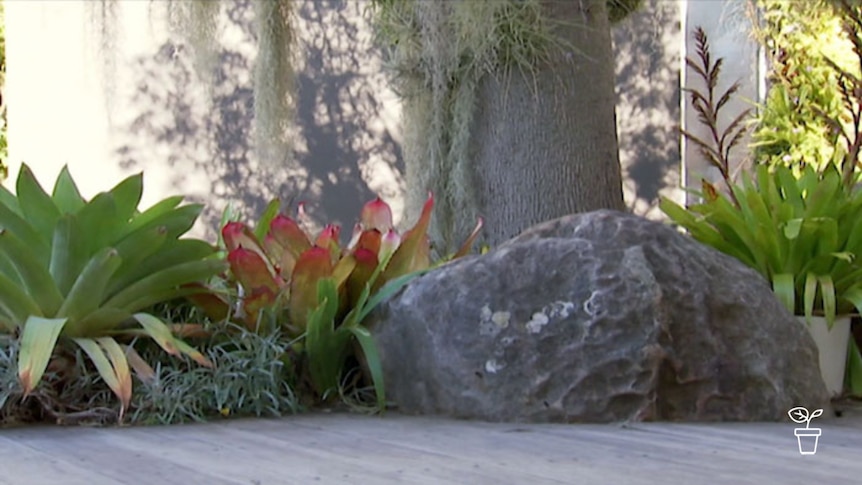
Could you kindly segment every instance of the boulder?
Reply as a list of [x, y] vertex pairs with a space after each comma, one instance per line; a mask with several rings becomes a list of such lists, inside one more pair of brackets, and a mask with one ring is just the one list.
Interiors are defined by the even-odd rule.
[[830, 401], [819, 371], [816, 346], [805, 328], [783, 308], [761, 276], [734, 259], [697, 242], [662, 223], [619, 212], [605, 210], [563, 217], [534, 227], [486, 254], [457, 260], [416, 279], [374, 312], [370, 327], [379, 346], [388, 396], [401, 412], [498, 421], [547, 422], [600, 422], [654, 420], [728, 421], [783, 420], [791, 407], [828, 408]]

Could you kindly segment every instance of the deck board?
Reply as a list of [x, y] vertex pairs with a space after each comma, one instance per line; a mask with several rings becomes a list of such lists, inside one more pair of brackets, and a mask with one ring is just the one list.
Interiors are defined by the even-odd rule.
[[578, 484], [669, 485], [699, 483], [722, 484], [763, 484], [855, 483], [862, 474], [862, 416], [814, 421], [823, 431], [816, 456], [799, 455], [792, 423], [721, 423], [709, 424], [641, 423], [622, 425], [535, 425], [486, 423], [389, 414], [383, 418], [354, 415], [318, 413], [275, 419], [228, 420], [204, 424], [163, 427], [100, 428], [63, 428], [37, 427], [0, 430], [0, 485], [45, 485], [58, 483], [76, 485], [140, 484], [263, 485], [321, 483], [344, 484], [531, 484]]

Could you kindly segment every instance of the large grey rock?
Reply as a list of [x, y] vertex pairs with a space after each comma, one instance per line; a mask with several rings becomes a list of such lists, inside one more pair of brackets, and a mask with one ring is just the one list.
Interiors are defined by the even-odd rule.
[[496, 421], [542, 421], [701, 420], [782, 420], [791, 407], [829, 408], [827, 392], [819, 372], [816, 348], [806, 329], [779, 304], [765, 281], [756, 273], [730, 257], [708, 248], [660, 223], [613, 211], [600, 211], [558, 219], [532, 228], [487, 254], [455, 261], [419, 278], [378, 309], [371, 327], [381, 352], [388, 396], [405, 413], [439, 414]]

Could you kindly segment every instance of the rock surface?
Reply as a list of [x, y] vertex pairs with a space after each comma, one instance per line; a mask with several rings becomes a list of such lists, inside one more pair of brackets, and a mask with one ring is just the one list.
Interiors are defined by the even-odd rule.
[[762, 277], [742, 264], [662, 224], [612, 210], [568, 216], [533, 227], [485, 255], [456, 260], [415, 280], [377, 310], [370, 325], [380, 348], [388, 397], [404, 413], [437, 414], [494, 421], [567, 422], [605, 422], [631, 420], [783, 420], [791, 407], [829, 408], [828, 395], [819, 372], [816, 348], [806, 329], [781, 306]]

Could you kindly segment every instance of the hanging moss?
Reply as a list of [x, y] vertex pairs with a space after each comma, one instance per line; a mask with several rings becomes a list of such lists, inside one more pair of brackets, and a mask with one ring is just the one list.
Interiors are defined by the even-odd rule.
[[375, 0], [375, 19], [378, 38], [387, 51], [386, 65], [392, 73], [396, 88], [404, 103], [404, 154], [409, 187], [407, 205], [409, 210], [416, 211], [426, 196], [421, 188], [432, 190], [437, 196], [436, 222], [430, 232], [437, 247], [448, 250], [471, 229], [459, 226], [455, 221], [468, 221], [477, 215], [477, 200], [473, 189], [468, 152], [478, 86], [483, 76], [493, 75], [505, 78], [516, 71], [532, 75], [538, 65], [548, 60], [556, 48], [578, 53], [573, 46], [556, 37], [552, 29], [562, 21], [544, 18], [538, 0], [435, 2], [420, 0]]
[[[106, 106], [112, 106], [116, 88], [114, 80], [117, 66], [117, 50], [122, 41], [121, 34], [118, 28], [118, 18], [119, 0], [102, 0], [98, 2], [85, 2], [90, 27], [95, 38], [99, 56], [102, 61], [102, 70], [101, 77], [106, 99]], [[111, 112], [108, 108], [107, 113], [110, 118]]]
[[255, 0], [255, 10], [256, 28], [259, 46], [254, 75], [255, 145], [258, 149], [259, 158], [265, 163], [277, 165], [283, 162], [287, 156], [290, 145], [288, 131], [290, 123], [293, 118], [293, 97], [295, 81], [292, 58], [292, 48], [295, 34], [292, 27], [292, 0]]
[[200, 78], [207, 83], [212, 79], [219, 59], [218, 25], [222, 4], [222, 0], [173, 0], [166, 3], [168, 24], [170, 32], [184, 40], [191, 51], [194, 66]]
[[[258, 44], [258, 52], [253, 73], [255, 118], [254, 129], [254, 144], [258, 157], [262, 162], [276, 165], [284, 160], [289, 149], [288, 129], [293, 115], [293, 100], [294, 78], [292, 58], [294, 35], [292, 24], [292, 0], [252, 0], [255, 17], [254, 26]], [[220, 0], [172, 0], [165, 2], [152, 2], [151, 7], [165, 7], [169, 31], [183, 42], [188, 51], [199, 78], [207, 89], [212, 88], [221, 54], [219, 23], [225, 1]], [[116, 55], [120, 34], [117, 14], [118, 0], [103, 0], [89, 3], [90, 23], [98, 31], [100, 55], [105, 65], [105, 85], [108, 92], [112, 93], [114, 75], [116, 68]]]

